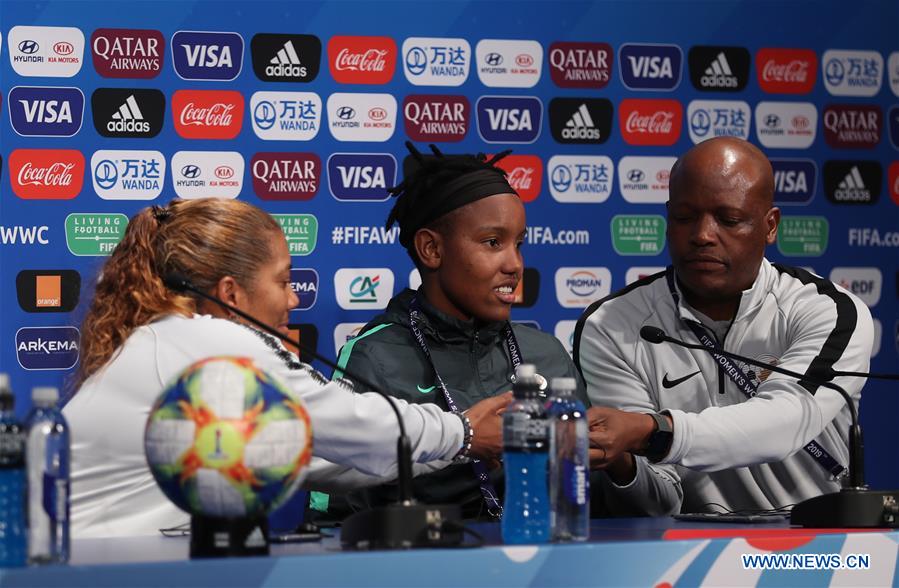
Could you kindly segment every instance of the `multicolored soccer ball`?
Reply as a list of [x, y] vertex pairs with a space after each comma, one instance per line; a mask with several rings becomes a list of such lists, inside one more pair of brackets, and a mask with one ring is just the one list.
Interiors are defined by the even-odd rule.
[[309, 416], [302, 403], [279, 382], [258, 368], [249, 358], [215, 357], [194, 363], [163, 391], [150, 413], [145, 432], [145, 452], [150, 469], [165, 495], [180, 508], [192, 514], [221, 518], [247, 518], [263, 515], [284, 502], [296, 491], [305, 476], [312, 452], [312, 430]]

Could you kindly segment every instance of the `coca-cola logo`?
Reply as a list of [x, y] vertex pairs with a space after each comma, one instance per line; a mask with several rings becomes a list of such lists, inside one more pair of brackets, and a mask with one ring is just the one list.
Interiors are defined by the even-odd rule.
[[520, 155], [516, 154], [506, 156], [497, 163], [497, 167], [506, 171], [506, 178], [510, 185], [520, 197], [523, 202], [529, 202], [535, 200], [539, 195], [541, 189], [543, 169], [542, 161], [535, 155]]
[[338, 83], [360, 84], [385, 84], [391, 80], [395, 70], [397, 51], [395, 42], [388, 37], [335, 36], [328, 41], [328, 51], [331, 74]]
[[232, 167], [223, 165], [215, 168], [214, 173], [217, 178], [222, 179], [229, 179], [233, 177], [235, 172]]
[[72, 54], [74, 51], [74, 44], [67, 42], [58, 42], [53, 45], [53, 49], [56, 54], [64, 56]]
[[13, 191], [18, 197], [25, 199], [71, 199], [78, 195], [82, 187], [85, 164], [83, 156], [78, 150], [20, 149], [12, 152], [9, 157], [10, 172], [10, 180]]
[[672, 145], [678, 140], [681, 130], [683, 113], [681, 103], [675, 100], [627, 99], [620, 104], [619, 117], [621, 132], [626, 142], [633, 145]]
[[234, 139], [239, 133], [243, 122], [244, 101], [242, 95], [235, 91], [211, 90], [180, 90], [175, 92], [172, 101], [172, 109], [176, 131], [181, 137], [204, 139]]
[[318, 190], [321, 173], [321, 161], [317, 154], [311, 153], [271, 153], [261, 152], [253, 156], [251, 166], [254, 191], [262, 200], [310, 200]]
[[762, 48], [756, 55], [756, 67], [759, 84], [764, 92], [787, 94], [803, 94], [811, 92], [814, 86], [817, 72], [817, 57], [814, 51], [802, 49], [784, 49]]
[[534, 62], [534, 58], [529, 54], [523, 53], [525, 54], [520, 54], [516, 56], [515, 61], [518, 66], [523, 67], [529, 67], [533, 66]]
[[376, 107], [369, 109], [368, 114], [369, 118], [374, 121], [381, 121], [387, 118], [388, 114], [387, 110], [381, 107]]

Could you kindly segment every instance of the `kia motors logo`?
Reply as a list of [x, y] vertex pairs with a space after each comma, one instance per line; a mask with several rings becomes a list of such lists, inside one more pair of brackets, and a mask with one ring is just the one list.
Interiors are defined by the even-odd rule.
[[825, 190], [828, 200], [835, 204], [871, 204], [876, 203], [880, 195], [883, 176], [881, 164], [877, 161], [862, 161], [858, 160], [842, 161], [832, 161], [824, 162], [823, 173]]
[[543, 58], [543, 49], [539, 42], [535, 41], [505, 40], [485, 39], [478, 42], [475, 50], [479, 78], [484, 85], [490, 87], [502, 87], [529, 88], [536, 85], [540, 77]]
[[278, 82], [311, 82], [316, 78], [319, 72], [321, 56], [321, 41], [315, 35], [258, 33], [251, 39], [251, 48], [254, 73], [261, 81]]
[[172, 37], [171, 41], [173, 64], [177, 75], [184, 80], [217, 81], [228, 81], [237, 78], [242, 69], [244, 40], [237, 32], [178, 31]]
[[322, 113], [321, 97], [311, 92], [256, 92], [251, 96], [250, 107], [254, 132], [259, 138], [267, 140], [296, 141], [307, 141], [316, 137], [320, 128]]
[[680, 136], [683, 114], [681, 102], [674, 100], [625, 99], [620, 103], [619, 118], [619, 127], [623, 137], [628, 144], [639, 145], [670, 146], [677, 142]]
[[467, 133], [470, 117], [470, 107], [466, 96], [436, 95], [409, 95], [404, 99], [403, 106], [404, 120], [406, 133], [412, 141], [421, 142], [457, 142], [462, 140]]
[[329, 62], [332, 76], [338, 83], [351, 84], [386, 84], [392, 79], [395, 70], [397, 51], [396, 43], [390, 37], [373, 37], [333, 36], [328, 43], [328, 50]]
[[79, 357], [80, 332], [77, 328], [69, 326], [55, 326], [53, 327], [22, 327], [17, 331], [15, 336], [16, 354], [19, 365], [26, 370], [68, 370], [75, 366]]
[[299, 300], [298, 306], [291, 310], [291, 314], [312, 308], [316, 303], [319, 284], [319, 275], [315, 269], [299, 268], [292, 268], [290, 271], [290, 284], [292, 289], [297, 296]]
[[880, 269], [875, 267], [835, 267], [830, 271], [829, 280], [845, 289], [861, 299], [869, 308], [877, 305], [881, 296], [883, 279]]
[[558, 202], [571, 203], [602, 203], [610, 197], [614, 173], [614, 166], [611, 159], [606, 156], [563, 156], [552, 156], [547, 165], [548, 181], [552, 197]]
[[158, 151], [99, 150], [92, 155], [91, 162], [93, 185], [95, 192], [104, 200], [153, 200], [161, 194], [166, 171], [166, 158]]
[[161, 32], [156, 30], [124, 29], [112, 29], [102, 28], [94, 31], [91, 37], [92, 58], [95, 70], [103, 77], [112, 78], [126, 78], [149, 79], [156, 77], [162, 69], [165, 50], [165, 40]]
[[552, 136], [558, 143], [587, 144], [598, 144], [605, 143], [608, 139], [611, 133], [613, 109], [612, 104], [608, 99], [596, 98], [553, 98], [550, 103], [549, 114]]
[[18, 75], [28, 77], [60, 77], [67, 78], [75, 76], [81, 69], [83, 62], [85, 40], [82, 32], [77, 27], [14, 26], [9, 32], [7, 40], [12, 68]]
[[165, 96], [160, 90], [148, 89], [99, 88], [91, 95], [91, 101], [94, 127], [101, 136], [115, 138], [151, 138], [157, 136], [162, 129], [165, 113]]
[[613, 50], [609, 44], [605, 43], [571, 42], [555, 42], [550, 47], [548, 55], [551, 77], [554, 83], [560, 87], [591, 88], [600, 89], [607, 85], [612, 76]]
[[242, 95], [238, 91], [224, 90], [177, 90], [172, 97], [172, 110], [175, 129], [179, 136], [190, 139], [234, 139], [240, 132], [243, 120], [244, 102]]
[[712, 137], [727, 136], [733, 136], [748, 140], [751, 117], [750, 106], [744, 101], [716, 101], [694, 100], [688, 104], [687, 121], [690, 138], [696, 144]]
[[8, 97], [8, 107], [11, 124], [16, 133], [22, 136], [45, 137], [69, 137], [77, 134], [81, 127], [84, 107], [84, 96], [79, 88], [48, 87], [20, 87], [11, 88]]
[[875, 148], [881, 140], [882, 114], [880, 107], [873, 105], [849, 104], [826, 105], [823, 115], [823, 121], [825, 140], [832, 148]]
[[80, 296], [81, 278], [78, 272], [74, 270], [21, 270], [16, 277], [16, 289], [19, 306], [24, 311], [30, 313], [42, 313], [71, 312], [77, 306]]
[[822, 65], [825, 87], [830, 94], [837, 96], [862, 96], [869, 97], [877, 95], [882, 83], [884, 66], [882, 55], [877, 51], [827, 50], [822, 57]]
[[181, 151], [175, 153], [171, 161], [173, 187], [178, 197], [188, 199], [212, 197], [225, 198], [235, 198], [241, 193], [244, 171], [244, 160], [240, 153], [234, 152], [190, 151]]
[[774, 174], [775, 191], [774, 196], [774, 202], [775, 206], [794, 205], [806, 205], [814, 198], [816, 190], [817, 167], [814, 161], [809, 159], [770, 159]]
[[815, 140], [818, 114], [814, 104], [806, 102], [759, 102], [755, 109], [756, 132], [759, 141], [763, 146], [771, 148], [785, 148], [802, 149], [810, 147]]
[[556, 297], [559, 304], [565, 308], [585, 308], [595, 301], [608, 296], [611, 290], [611, 273], [609, 269], [604, 267], [559, 267], [555, 274]]
[[763, 91], [770, 93], [787, 94], [809, 94], [813, 89], [815, 84], [817, 72], [817, 57], [814, 51], [806, 49], [786, 49], [764, 48], [758, 51], [755, 58], [756, 72], [759, 85]]
[[12, 190], [20, 198], [30, 200], [34, 199], [67, 200], [74, 198], [81, 192], [85, 165], [84, 156], [77, 150], [19, 149], [12, 151], [9, 157], [9, 173]]
[[386, 308], [388, 302], [393, 295], [394, 283], [394, 273], [388, 268], [340, 268], [334, 275], [334, 285], [336, 298], [340, 308], [347, 310], [370, 310]]
[[667, 91], [675, 89], [680, 83], [682, 67], [682, 51], [677, 45], [623, 44], [619, 51], [619, 67], [623, 84], [630, 90], [646, 90]]
[[251, 161], [254, 193], [263, 200], [309, 200], [317, 193], [321, 174], [321, 160], [315, 153], [271, 153], [261, 152], [254, 155]]
[[386, 109], [381, 107], [376, 107], [369, 109], [368, 114], [369, 118], [374, 121], [382, 121], [388, 119], [388, 113]]
[[332, 196], [339, 201], [354, 201], [379, 202], [389, 199], [387, 188], [396, 185], [397, 163], [393, 155], [382, 153], [367, 154], [359, 153], [334, 153], [329, 158], [327, 163], [329, 186]]
[[507, 181], [523, 202], [531, 202], [539, 196], [541, 190], [543, 169], [542, 162], [538, 156], [532, 155], [513, 154], [508, 155], [497, 162], [496, 166], [505, 171]]
[[407, 81], [414, 85], [447, 86], [458, 86], [464, 83], [468, 76], [471, 58], [471, 49], [467, 40], [455, 38], [434, 38], [412, 37], [404, 41], [402, 49], [404, 71]]
[[629, 203], [664, 203], [668, 201], [669, 195], [669, 187], [670, 171], [676, 160], [672, 157], [641, 157], [627, 156], [620, 159], [618, 165], [619, 188], [623, 198]]
[[537, 97], [483, 96], [476, 103], [478, 131], [482, 139], [488, 143], [533, 143], [540, 134], [542, 119], [542, 102]]
[[696, 89], [702, 91], [727, 92], [738, 92], [743, 90], [748, 82], [751, 57], [747, 48], [739, 47], [707, 46], [694, 46], [689, 50], [688, 57], [691, 81]]
[[334, 93], [329, 96], [327, 104], [329, 130], [338, 141], [380, 142], [389, 140], [395, 131], [397, 112], [396, 99], [390, 94], [364, 94]]

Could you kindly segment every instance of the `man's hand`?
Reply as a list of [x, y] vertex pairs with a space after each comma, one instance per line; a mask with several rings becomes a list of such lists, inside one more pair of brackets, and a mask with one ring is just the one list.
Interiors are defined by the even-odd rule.
[[503, 449], [502, 430], [502, 414], [513, 398], [512, 391], [480, 401], [464, 412], [471, 422], [473, 431], [472, 446], [470, 451], [471, 457], [495, 461], [500, 457]]
[[592, 469], [605, 469], [617, 484], [624, 485], [632, 481], [637, 469], [632, 454], [644, 448], [655, 425], [653, 419], [646, 414], [627, 412], [605, 407], [593, 407], [587, 410], [590, 445], [590, 464]]

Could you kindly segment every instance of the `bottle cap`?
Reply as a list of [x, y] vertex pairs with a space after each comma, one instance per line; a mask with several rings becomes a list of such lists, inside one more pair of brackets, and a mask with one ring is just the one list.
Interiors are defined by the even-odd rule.
[[566, 391], [572, 391], [576, 390], [576, 382], [575, 378], [569, 377], [556, 377], [551, 379], [551, 389], [553, 392]]
[[33, 403], [42, 406], [52, 406], [59, 400], [59, 393], [57, 387], [34, 387], [32, 390], [32, 399]]

